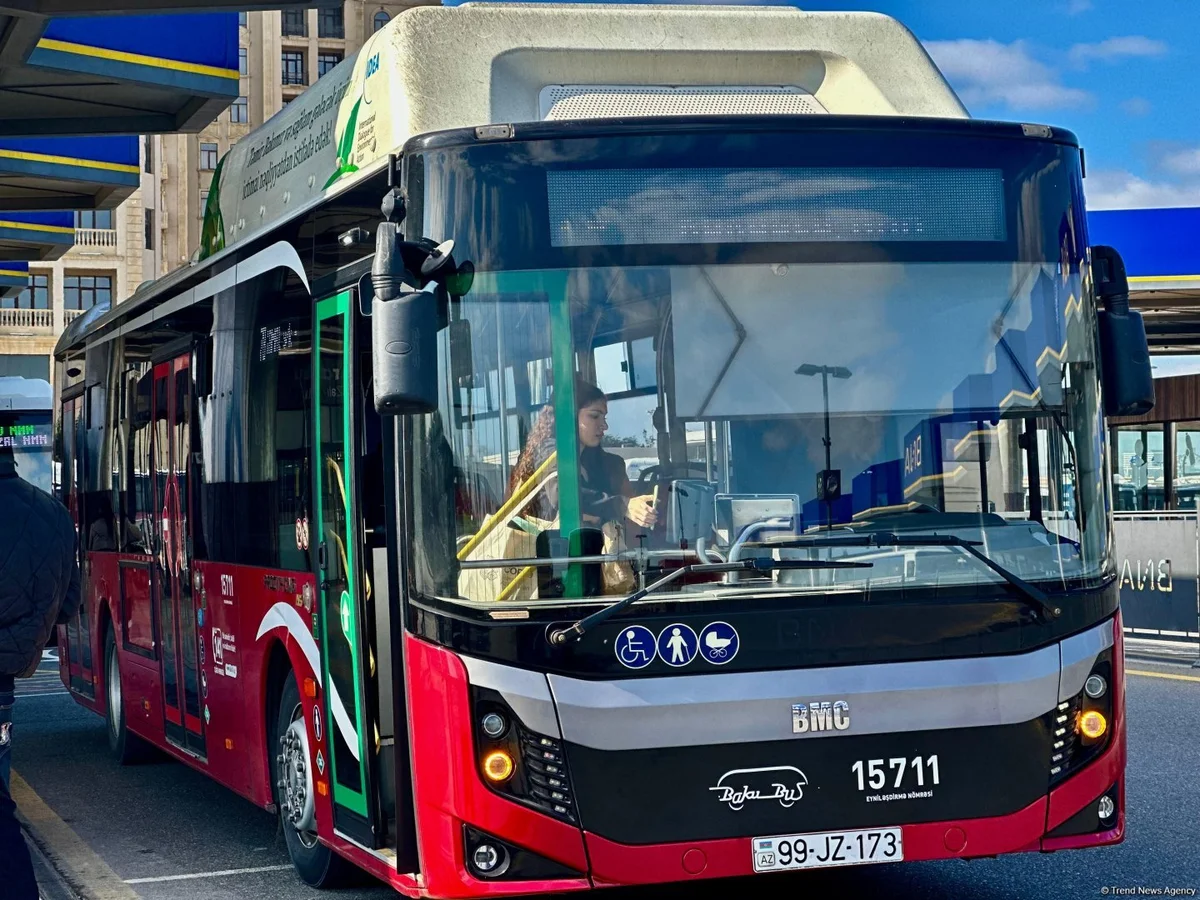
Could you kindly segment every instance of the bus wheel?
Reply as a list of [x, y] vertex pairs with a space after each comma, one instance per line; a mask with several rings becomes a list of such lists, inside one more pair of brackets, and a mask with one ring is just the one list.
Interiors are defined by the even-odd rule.
[[111, 625], [105, 630], [104, 676], [107, 704], [106, 714], [107, 734], [110, 751], [119, 764], [128, 765], [144, 761], [152, 755], [152, 746], [127, 730], [123, 698], [123, 689], [118, 654]]
[[315, 812], [315, 795], [310, 763], [309, 743], [298, 689], [294, 678], [290, 673], [285, 679], [281, 693], [275, 732], [275, 754], [273, 763], [274, 793], [281, 826], [291, 861], [304, 883], [320, 888], [334, 887], [345, 883], [352, 872], [350, 865], [318, 840]]

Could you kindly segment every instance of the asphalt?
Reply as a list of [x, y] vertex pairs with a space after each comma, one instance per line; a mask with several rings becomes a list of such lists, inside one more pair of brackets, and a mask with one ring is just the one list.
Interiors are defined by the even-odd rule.
[[[62, 868], [78, 867], [80, 856], [104, 893], [88, 895], [88, 884], [56, 879], [42, 860], [45, 900], [90, 900], [319, 900], [381, 900], [398, 896], [376, 883], [331, 893], [308, 889], [290, 870], [282, 838], [269, 815], [182, 765], [166, 761], [121, 769], [109, 760], [102, 721], [79, 707], [46, 677], [18, 696], [14, 767], [35, 795], [63, 823], [66, 860], [54, 860]], [[1195, 818], [1200, 805], [1197, 738], [1200, 733], [1200, 669], [1191, 668], [1198, 655], [1196, 645], [1164, 653], [1131, 641], [1127, 648], [1128, 735], [1127, 838], [1122, 845], [1094, 850], [1008, 856], [1000, 859], [861, 867], [678, 886], [609, 891], [610, 900], [693, 900], [701, 890], [767, 899], [804, 897], [887, 897], [891, 900], [1008, 900], [1012, 898], [1084, 898], [1131, 895], [1186, 896], [1200, 890], [1200, 843]]]

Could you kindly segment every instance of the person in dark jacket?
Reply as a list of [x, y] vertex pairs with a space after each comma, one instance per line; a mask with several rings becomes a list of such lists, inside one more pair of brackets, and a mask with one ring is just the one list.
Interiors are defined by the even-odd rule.
[[5, 515], [0, 521], [0, 884], [5, 885], [4, 896], [13, 900], [37, 900], [38, 892], [30, 859], [16, 816], [9, 785], [13, 734], [12, 715], [16, 677], [27, 677], [35, 671], [53, 628], [77, 614], [81, 603], [80, 576], [77, 560], [77, 534], [72, 518], [60, 502], [19, 477], [11, 448], [0, 447], [0, 508]]

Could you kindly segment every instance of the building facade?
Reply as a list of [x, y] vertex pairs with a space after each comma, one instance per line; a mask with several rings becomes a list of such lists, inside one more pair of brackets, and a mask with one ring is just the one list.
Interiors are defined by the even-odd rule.
[[367, 39], [402, 11], [414, 5], [438, 5], [436, 0], [397, 3], [347, 0], [341, 8], [241, 13], [239, 32], [240, 97], [200, 133], [143, 137], [141, 154], [143, 174], [140, 189], [116, 210], [77, 213], [75, 247], [57, 262], [30, 265], [31, 285], [19, 298], [0, 300], [0, 374], [47, 378], [51, 370], [51, 352], [64, 327], [94, 303], [104, 300], [120, 302], [141, 284], [185, 265], [198, 250], [205, 202], [217, 163], [234, 143], [264, 123], [345, 58], [356, 52]]

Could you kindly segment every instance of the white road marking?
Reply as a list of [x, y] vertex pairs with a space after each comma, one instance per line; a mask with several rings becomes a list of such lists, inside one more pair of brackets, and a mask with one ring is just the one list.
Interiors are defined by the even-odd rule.
[[271, 866], [256, 867], [188, 874], [139, 878], [126, 880], [124, 884], [133, 885], [158, 883], [234, 876], [279, 871], [292, 870], [292, 865], [275, 865]]

